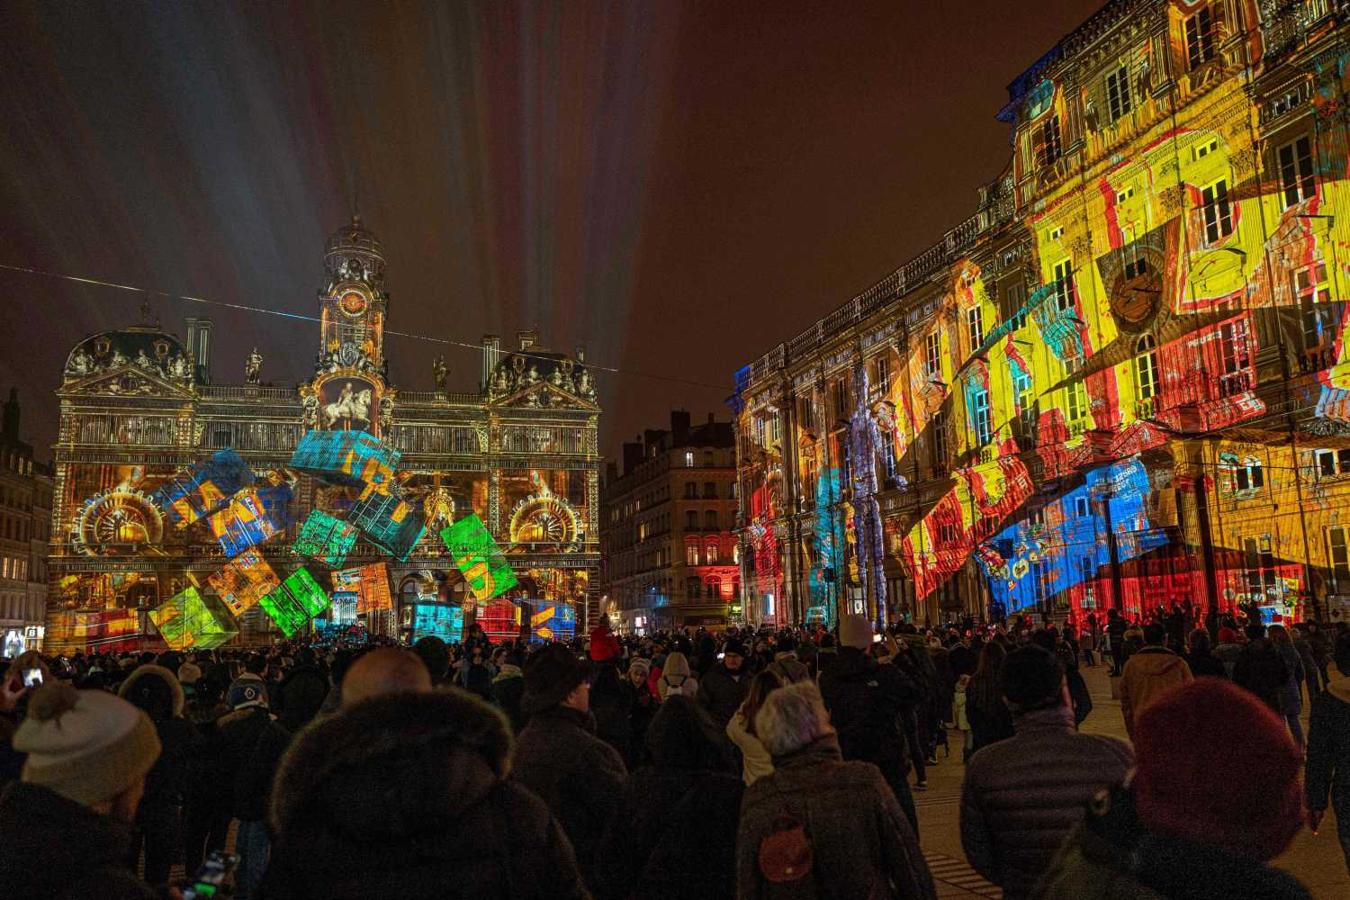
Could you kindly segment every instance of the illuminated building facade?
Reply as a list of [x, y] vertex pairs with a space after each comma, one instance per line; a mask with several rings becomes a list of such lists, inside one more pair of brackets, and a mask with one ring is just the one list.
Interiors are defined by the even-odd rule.
[[[300, 562], [291, 544], [314, 509], [355, 521], [382, 513], [373, 504], [403, 501], [420, 509], [427, 526], [406, 560], [392, 558], [364, 539], [355, 542], [342, 565], [353, 568], [387, 561], [394, 609], [369, 613], [371, 631], [408, 634], [416, 604], [459, 606], [469, 588], [438, 535], [445, 526], [476, 512], [508, 557], [519, 583], [494, 605], [491, 614], [516, 628], [549, 607], [564, 607], [584, 623], [598, 560], [599, 470], [596, 389], [582, 352], [571, 355], [541, 349], [532, 333], [521, 334], [516, 349], [503, 351], [499, 337], [483, 338], [482, 384], [472, 394], [447, 391], [444, 362], [436, 361], [433, 390], [402, 390], [388, 381], [385, 330], [389, 308], [383, 251], [378, 241], [356, 218], [329, 238], [318, 305], [320, 321], [313, 378], [293, 388], [264, 383], [262, 357], [254, 350], [243, 363], [244, 383], [218, 384], [210, 379], [210, 321], [189, 319], [186, 341], [150, 323], [88, 337], [70, 352], [60, 389], [60, 432], [56, 446], [48, 649], [129, 645], [158, 640], [146, 614], [195, 582], [205, 594], [232, 556], [205, 517], [181, 528], [174, 524], [154, 494], [177, 474], [223, 449], [233, 448], [264, 485], [292, 488], [280, 512], [283, 530], [257, 545], [266, 562], [283, 578]], [[359, 489], [328, 485], [287, 467], [303, 436], [314, 430], [365, 431], [399, 453], [396, 495], [362, 499]], [[238, 619], [244, 642], [267, 640], [279, 634], [260, 608], [255, 606]]]
[[602, 545], [607, 609], [616, 628], [632, 633], [683, 626], [723, 627], [741, 618], [738, 545], [733, 532], [737, 507], [733, 423], [713, 420], [692, 426], [688, 411], [671, 411], [670, 430], [648, 430], [640, 440], [623, 444], [623, 473], [611, 463], [602, 494]]
[[34, 459], [33, 447], [20, 438], [20, 406], [16, 390], [11, 388], [0, 419], [0, 656], [13, 658], [26, 649], [37, 649], [42, 646], [47, 585], [47, 559], [53, 488], [51, 468]]
[[1188, 599], [1220, 610], [1254, 603], [1268, 620], [1345, 616], [1350, 593], [1350, 391], [1345, 335], [1350, 259], [1346, 157], [1350, 3], [1235, 0], [1113, 0], [1009, 85], [1010, 101], [998, 117], [1013, 127], [1013, 157], [1000, 177], [982, 188], [977, 211], [927, 251], [736, 375], [743, 600], [751, 620], [800, 621], [854, 609], [881, 621], [935, 622], [954, 615], [1030, 611], [1058, 617], [1117, 607], [1132, 615]]

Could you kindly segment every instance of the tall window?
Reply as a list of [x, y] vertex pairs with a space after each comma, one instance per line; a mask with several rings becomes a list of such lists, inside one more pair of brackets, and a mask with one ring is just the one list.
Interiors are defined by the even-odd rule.
[[967, 325], [971, 351], [975, 352], [982, 345], [984, 338], [982, 311], [981, 307], [977, 306], [967, 309]]
[[834, 382], [833, 388], [835, 411], [836, 417], [840, 419], [847, 419], [849, 415], [849, 394], [848, 385], [846, 379], [840, 378]]
[[1327, 348], [1331, 343], [1329, 339], [1335, 330], [1336, 312], [1330, 305], [1331, 298], [1325, 262], [1319, 261], [1291, 272], [1291, 291], [1300, 309], [1304, 350], [1311, 351]]
[[1135, 372], [1135, 379], [1136, 397], [1140, 400], [1147, 400], [1157, 395], [1158, 377], [1154, 338], [1147, 334], [1140, 338], [1136, 345]]
[[1334, 590], [1339, 593], [1350, 589], [1350, 535], [1346, 526], [1327, 528], [1327, 535], [1328, 554], [1332, 576]]
[[1203, 189], [1202, 194], [1203, 211], [1205, 226], [1206, 242], [1212, 245], [1232, 233], [1233, 225], [1226, 181], [1222, 179]]
[[1121, 66], [1115, 71], [1108, 74], [1106, 81], [1109, 118], [1113, 122], [1130, 112], [1132, 108], [1132, 100], [1129, 79], [1129, 70], [1127, 66]]
[[947, 414], [945, 409], [938, 411], [931, 419], [928, 432], [931, 436], [932, 463], [934, 470], [945, 471], [947, 467]]
[[980, 389], [972, 394], [972, 423], [975, 431], [977, 442], [982, 446], [988, 444], [992, 437], [990, 402], [989, 391]]
[[885, 390], [889, 385], [889, 363], [888, 354], [883, 352], [872, 361], [870, 377], [870, 385], [873, 390]]
[[1013, 376], [1013, 386], [1019, 410], [1029, 410], [1035, 400], [1032, 394], [1033, 381], [1030, 373], [1018, 369]]
[[689, 531], [696, 531], [698, 528], [698, 520], [696, 511], [691, 510], [686, 512], [686, 519], [685, 528]]
[[1220, 328], [1218, 346], [1220, 361], [1219, 392], [1221, 396], [1230, 396], [1250, 389], [1248, 371], [1250, 363], [1247, 322], [1242, 319], [1223, 324]]
[[1065, 259], [1055, 264], [1052, 271], [1052, 279], [1056, 310], [1061, 312], [1069, 310], [1073, 307], [1073, 271], [1071, 259]]
[[1315, 187], [1310, 138], [1303, 136], [1279, 148], [1277, 152], [1277, 159], [1285, 207], [1287, 208], [1312, 197], [1315, 193]]
[[698, 544], [688, 544], [686, 548], [686, 564], [696, 566], [700, 564]]
[[716, 541], [712, 541], [706, 544], [704, 557], [707, 564], [713, 564], [719, 561], [720, 555], [719, 545]]
[[1077, 425], [1086, 418], [1088, 406], [1086, 393], [1083, 383], [1079, 381], [1075, 381], [1066, 388], [1067, 400], [1067, 417], [1070, 425]]
[[1025, 285], [1019, 282], [1008, 286], [1006, 293], [1006, 307], [1008, 311], [1007, 316], [1010, 328], [1014, 331], [1024, 328], [1026, 324], [1026, 312], [1023, 308], [1026, 301], [1025, 290]]
[[688, 598], [697, 599], [701, 598], [701, 582], [699, 578], [695, 577], [687, 578], [686, 587], [686, 594]]
[[704, 515], [704, 520], [705, 528], [709, 530], [717, 530], [719, 526], [717, 512], [713, 510], [707, 510]]
[[924, 350], [925, 354], [924, 361], [925, 373], [932, 379], [941, 378], [941, 355], [940, 332], [934, 331], [925, 337]]
[[697, 484], [691, 481], [690, 482], [686, 482], [685, 487], [684, 495], [686, 499], [692, 499], [697, 497]]
[[1059, 119], [1057, 115], [1050, 115], [1036, 130], [1034, 134], [1034, 142], [1037, 165], [1043, 167], [1052, 165], [1062, 156], [1062, 150]]
[[1244, 576], [1249, 600], [1264, 601], [1266, 597], [1273, 594], [1276, 586], [1276, 578], [1271, 540], [1269, 534], [1256, 538], [1245, 538], [1243, 544], [1245, 561]]
[[815, 431], [814, 414], [814, 407], [809, 396], [803, 396], [798, 398], [798, 422], [800, 427], [808, 431]]
[[1214, 14], [1211, 6], [1207, 5], [1185, 20], [1184, 28], [1188, 65], [1189, 69], [1194, 70], [1214, 57]]
[[684, 467], [693, 467], [695, 463], [695, 457], [693, 451], [686, 451], [684, 454]]

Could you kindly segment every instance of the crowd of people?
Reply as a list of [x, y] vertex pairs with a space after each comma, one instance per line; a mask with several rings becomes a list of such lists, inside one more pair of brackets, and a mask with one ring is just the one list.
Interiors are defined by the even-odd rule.
[[[1308, 625], [1263, 627], [1257, 617], [1201, 619], [1177, 607], [1133, 623], [1118, 614], [1037, 628], [1026, 618], [984, 627], [969, 621], [923, 630], [904, 624], [877, 632], [863, 617], [843, 616], [837, 627], [615, 635], [606, 621], [571, 643], [493, 643], [474, 625], [457, 645], [426, 637], [407, 648], [388, 641], [357, 647], [294, 641], [260, 650], [99, 654], [50, 659], [30, 652], [10, 662], [0, 692], [0, 892], [13, 899], [166, 897], [175, 865], [190, 875], [227, 844], [239, 858], [230, 885], [236, 898], [444, 897], [935, 897], [935, 886], [920, 847], [914, 792], [926, 790], [931, 767], [951, 763], [953, 735], [962, 761], [961, 840], [970, 866], [1013, 898], [1308, 896], [1294, 877], [1268, 865], [1306, 824], [1316, 830], [1330, 804], [1350, 861], [1350, 635]], [[1078, 731], [1094, 709], [1081, 669], [1109, 663], [1129, 742]], [[1305, 700], [1312, 705], [1306, 737], [1299, 721]]]

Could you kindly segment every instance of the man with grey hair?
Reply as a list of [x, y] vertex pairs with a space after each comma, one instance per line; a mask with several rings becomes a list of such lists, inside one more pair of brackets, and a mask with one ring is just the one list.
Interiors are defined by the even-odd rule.
[[[737, 845], [737, 894], [743, 898], [762, 896], [768, 889], [829, 884], [833, 896], [850, 897], [890, 895], [906, 898], [935, 898], [932, 880], [914, 832], [880, 770], [872, 763], [842, 760], [838, 740], [818, 688], [810, 680], [771, 691], [755, 718], [755, 732], [773, 758], [774, 770], [745, 789]], [[782, 852], [761, 853], [761, 845], [779, 850], [786, 846], [800, 859], [810, 856], [807, 864], [765, 871]]]

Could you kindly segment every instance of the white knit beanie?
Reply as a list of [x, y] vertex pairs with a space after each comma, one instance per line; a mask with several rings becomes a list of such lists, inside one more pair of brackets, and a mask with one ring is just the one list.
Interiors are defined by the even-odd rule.
[[160, 755], [161, 747], [155, 728], [145, 713], [123, 699], [101, 690], [77, 690], [64, 682], [53, 682], [38, 689], [31, 697], [27, 717], [15, 732], [13, 748], [28, 755], [20, 776], [24, 782], [42, 785], [78, 803], [89, 805], [116, 797], [148, 772]]

